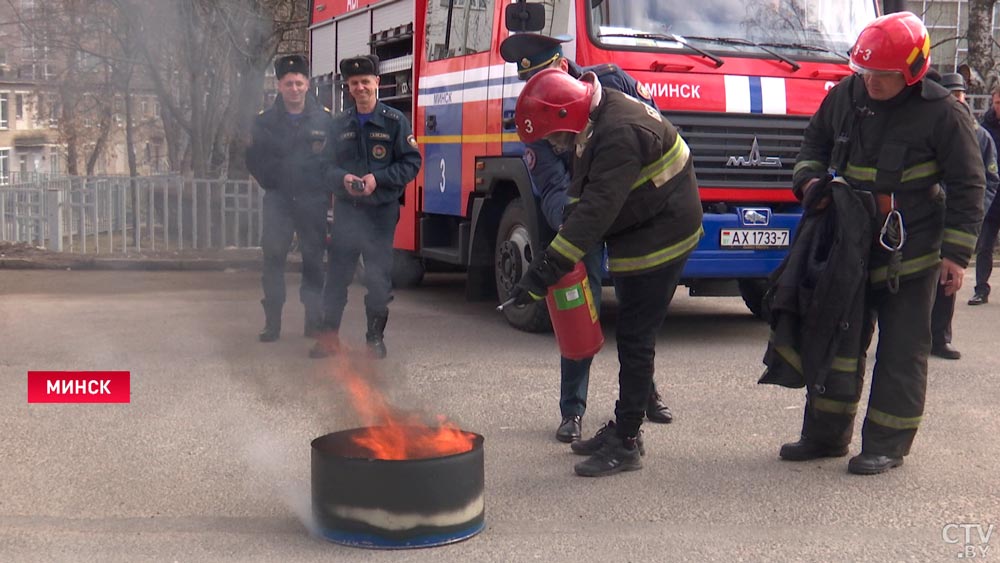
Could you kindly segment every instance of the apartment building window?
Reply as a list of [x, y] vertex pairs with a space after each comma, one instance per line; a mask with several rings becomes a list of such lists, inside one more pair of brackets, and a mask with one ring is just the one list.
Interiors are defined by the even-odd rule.
[[0, 129], [7, 129], [9, 126], [9, 112], [8, 103], [9, 93], [0, 93]]
[[9, 184], [10, 176], [9, 162], [10, 156], [10, 148], [2, 148], [0, 151], [0, 185], [5, 185]]
[[60, 174], [60, 154], [57, 148], [51, 147], [49, 156], [50, 170], [50, 174], [55, 175], [53, 176]]
[[15, 94], [15, 120], [22, 120], [24, 117], [24, 95], [19, 93]]

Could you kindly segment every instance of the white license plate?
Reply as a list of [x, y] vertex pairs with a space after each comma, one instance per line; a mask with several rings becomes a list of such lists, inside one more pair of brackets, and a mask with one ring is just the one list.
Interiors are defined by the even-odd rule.
[[782, 248], [789, 246], [789, 229], [722, 229], [720, 244], [721, 248], [738, 249]]

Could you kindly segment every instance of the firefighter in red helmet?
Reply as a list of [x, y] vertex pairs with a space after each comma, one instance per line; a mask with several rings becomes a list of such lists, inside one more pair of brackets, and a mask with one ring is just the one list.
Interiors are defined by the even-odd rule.
[[[866, 353], [877, 324], [879, 331], [870, 395], [862, 431], [861, 453], [850, 459], [847, 470], [856, 474], [878, 474], [902, 464], [911, 447], [924, 412], [928, 359], [931, 348], [931, 308], [938, 283], [949, 295], [958, 291], [975, 245], [982, 214], [984, 186], [983, 163], [969, 114], [943, 87], [924, 77], [930, 65], [930, 38], [919, 17], [904, 11], [877, 18], [863, 29], [849, 55], [854, 74], [833, 87], [808, 125], [793, 174], [793, 188], [810, 213], [830, 203], [832, 190], [851, 189], [863, 192], [872, 204], [872, 238], [867, 244], [867, 283], [859, 298], [864, 299], [859, 328], [844, 322], [837, 334], [823, 336], [804, 328], [798, 338], [804, 343], [817, 338], [836, 339], [858, 328], [850, 354], [834, 357], [823, 375], [824, 385], [809, 385], [800, 441], [783, 445], [779, 457], [790, 462], [847, 455], [861, 395]], [[803, 363], [785, 352], [785, 369], [803, 371]], [[782, 369], [777, 361], [768, 371]], [[941, 185], [947, 185], [947, 199]]]
[[573, 452], [591, 457], [575, 466], [577, 475], [600, 476], [641, 468], [640, 428], [649, 398], [656, 338], [687, 258], [702, 236], [702, 212], [689, 149], [674, 127], [653, 108], [619, 92], [602, 87], [594, 74], [586, 73], [578, 80], [556, 69], [544, 70], [530, 79], [520, 94], [514, 114], [519, 135], [525, 143], [546, 139], [557, 152], [570, 152], [573, 172], [562, 226], [548, 247], [537, 256], [511, 293], [518, 304], [544, 298], [548, 289], [603, 240], [608, 245], [608, 266], [618, 298], [619, 312], [616, 338], [619, 358], [619, 398], [615, 410], [615, 418], [590, 439], [572, 442]]

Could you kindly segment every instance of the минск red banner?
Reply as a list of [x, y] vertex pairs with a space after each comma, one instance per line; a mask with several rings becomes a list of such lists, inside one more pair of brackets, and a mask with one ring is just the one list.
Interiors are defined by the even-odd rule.
[[130, 372], [126, 371], [29, 371], [27, 382], [27, 399], [29, 403], [130, 403]]

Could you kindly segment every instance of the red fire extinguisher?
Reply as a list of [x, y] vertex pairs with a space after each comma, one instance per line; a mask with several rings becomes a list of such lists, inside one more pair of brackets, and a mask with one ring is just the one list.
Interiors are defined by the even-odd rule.
[[599, 319], [599, 311], [595, 309], [593, 296], [584, 264], [578, 261], [574, 269], [549, 288], [546, 298], [547, 307], [561, 355], [569, 359], [578, 360], [594, 356], [601, 348], [604, 342], [604, 338]]

